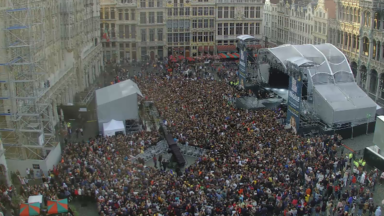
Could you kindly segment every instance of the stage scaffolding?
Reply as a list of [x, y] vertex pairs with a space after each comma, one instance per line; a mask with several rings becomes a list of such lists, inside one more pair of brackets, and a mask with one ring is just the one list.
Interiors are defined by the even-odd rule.
[[58, 144], [55, 140], [55, 132], [53, 122], [53, 109], [51, 103], [44, 95], [48, 89], [48, 83], [44, 82], [44, 77], [47, 73], [46, 66], [45, 42], [44, 33], [44, 12], [43, 1], [37, 0], [8, 0], [6, 9], [1, 11], [4, 24], [4, 35], [3, 58], [1, 58], [0, 67], [1, 98], [0, 99], [0, 131], [5, 151], [6, 157], [10, 159], [35, 159], [39, 160], [44, 159], [47, 154], [47, 150], [51, 150]]

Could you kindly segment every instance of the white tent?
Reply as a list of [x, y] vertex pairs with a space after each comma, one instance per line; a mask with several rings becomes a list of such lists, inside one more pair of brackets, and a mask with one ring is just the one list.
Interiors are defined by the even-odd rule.
[[103, 128], [104, 136], [114, 136], [116, 132], [123, 132], [124, 134], [126, 133], [125, 128], [123, 121], [117, 121], [113, 119], [111, 121], [107, 123], [103, 123]]
[[43, 196], [41, 195], [37, 195], [35, 196], [29, 196], [28, 201], [28, 203], [40, 203], [40, 205], [43, 201]]
[[137, 96], [143, 96], [136, 83], [131, 80], [127, 80], [122, 82], [112, 85], [96, 90], [97, 116], [98, 116], [99, 130], [103, 130], [103, 123], [109, 122], [112, 118], [113, 119], [121, 121], [139, 119], [138, 110], [138, 105]]

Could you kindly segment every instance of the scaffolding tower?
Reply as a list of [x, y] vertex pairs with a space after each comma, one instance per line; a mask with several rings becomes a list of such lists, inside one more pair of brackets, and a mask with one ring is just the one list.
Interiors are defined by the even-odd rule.
[[44, 159], [50, 150], [57, 145], [55, 138], [53, 114], [53, 110], [51, 104], [45, 95], [49, 88], [49, 83], [45, 77], [47, 74], [45, 59], [44, 16], [44, 8], [41, 0], [8, 0], [8, 10], [3, 11], [4, 33], [4, 61], [0, 63], [1, 70], [0, 77], [1, 88], [0, 107], [0, 131], [2, 138], [3, 144], [6, 150], [6, 157], [12, 159]]

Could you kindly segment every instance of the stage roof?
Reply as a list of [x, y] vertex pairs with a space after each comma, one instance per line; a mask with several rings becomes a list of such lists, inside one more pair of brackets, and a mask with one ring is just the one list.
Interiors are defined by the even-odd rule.
[[300, 45], [292, 45], [288, 44], [279, 46], [274, 48], [270, 48], [267, 50], [271, 53], [281, 62], [286, 70], [288, 61], [295, 63], [303, 63], [303, 62], [307, 63], [311, 62], [317, 65], [306, 70], [307, 75], [311, 78], [313, 84], [325, 84], [338, 83], [355, 82], [353, 74], [345, 55], [332, 44], [327, 43], [323, 44], [314, 45], [310, 44]]
[[143, 96], [141, 92], [136, 83], [135, 83], [131, 80], [128, 80], [121, 82], [96, 90], [96, 99], [97, 105], [101, 105], [106, 104], [112, 101], [118, 100], [125, 97], [133, 94], [137, 94], [141, 96]]

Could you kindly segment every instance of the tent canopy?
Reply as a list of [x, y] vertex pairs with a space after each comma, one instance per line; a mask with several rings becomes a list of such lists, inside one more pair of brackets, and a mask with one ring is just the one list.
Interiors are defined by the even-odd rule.
[[138, 110], [138, 95], [143, 96], [136, 83], [131, 80], [127, 80], [122, 82], [99, 89], [96, 92], [97, 115], [98, 119], [99, 126], [99, 130], [103, 132], [103, 123], [109, 122], [113, 119], [119, 121], [124, 121], [130, 119], [139, 119]]
[[135, 83], [131, 80], [128, 80], [121, 82], [96, 90], [96, 97], [97, 105], [102, 105], [128, 96], [137, 94], [138, 95], [143, 96], [141, 92], [136, 83]]
[[43, 196], [41, 195], [38, 195], [34, 196], [29, 196], [28, 201], [28, 203], [42, 203], [43, 201]]
[[60, 199], [58, 200], [48, 200], [47, 202], [48, 210], [48, 214], [55, 214], [68, 212], [68, 200], [66, 199]]
[[105, 123], [103, 123], [103, 126], [104, 136], [111, 136], [115, 135], [116, 132], [123, 132], [125, 135], [125, 127], [123, 121], [117, 121], [113, 119], [109, 122]]

